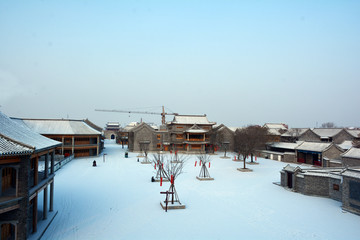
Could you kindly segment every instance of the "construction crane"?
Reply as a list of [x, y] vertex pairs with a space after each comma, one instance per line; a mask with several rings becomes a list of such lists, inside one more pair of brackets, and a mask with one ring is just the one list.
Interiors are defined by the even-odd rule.
[[143, 114], [148, 114], [157, 115], [161, 115], [161, 117], [162, 121], [161, 121], [164, 126], [166, 122], [165, 120], [165, 116], [168, 115], [174, 115], [176, 116], [180, 114], [176, 113], [166, 113], [164, 109], [164, 106], [162, 106], [162, 112], [160, 113], [156, 112], [142, 111], [138, 111], [120, 110], [113, 110], [99, 109], [95, 109], [95, 111], [108, 112], [112, 112], [127, 113], [132, 114], [130, 113]]

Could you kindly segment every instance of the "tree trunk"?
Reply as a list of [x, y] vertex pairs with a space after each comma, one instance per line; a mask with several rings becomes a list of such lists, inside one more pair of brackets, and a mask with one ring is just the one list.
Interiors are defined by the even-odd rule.
[[251, 153], [251, 163], [253, 163], [253, 153]]
[[243, 157], [244, 163], [244, 169], [246, 169], [246, 156]]

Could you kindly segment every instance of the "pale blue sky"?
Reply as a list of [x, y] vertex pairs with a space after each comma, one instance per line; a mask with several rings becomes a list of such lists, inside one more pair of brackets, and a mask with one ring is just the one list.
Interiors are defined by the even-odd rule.
[[160, 111], [161, 104], [180, 114], [207, 114], [210, 120], [230, 126], [240, 126], [270, 122], [285, 122], [291, 127], [313, 127], [329, 120], [341, 126], [360, 126], [359, 95], [360, 82], [360, 1], [149, 1], [14, 1], [0, 0], [0, 110], [9, 116], [37, 118], [88, 118], [103, 127], [107, 121], [118, 121], [123, 124], [141, 120], [160, 123], [160, 117], [149, 115], [135, 115], [95, 112], [94, 108]]

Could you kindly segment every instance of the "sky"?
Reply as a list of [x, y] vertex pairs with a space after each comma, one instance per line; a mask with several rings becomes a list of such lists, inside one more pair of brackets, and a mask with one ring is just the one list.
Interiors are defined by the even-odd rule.
[[[177, 1], [84, 1], [28, 1], [0, 0], [0, 111], [11, 117], [32, 118], [53, 118], [88, 119], [103, 128], [107, 122], [115, 121], [125, 125], [130, 122], [141, 120], [160, 124], [160, 115], [131, 114], [98, 112], [94, 109], [110, 109], [161, 112], [161, 106], [165, 106], [166, 111], [182, 114], [207, 114], [209, 120], [230, 127], [269, 123], [285, 123], [292, 127], [316, 127], [325, 122], [332, 122], [341, 127], [360, 126], [360, 43], [360, 1], [232, 1], [228, 0], [210, 1], [191, 0]], [[167, 116], [167, 121], [172, 120], [173, 116]]]

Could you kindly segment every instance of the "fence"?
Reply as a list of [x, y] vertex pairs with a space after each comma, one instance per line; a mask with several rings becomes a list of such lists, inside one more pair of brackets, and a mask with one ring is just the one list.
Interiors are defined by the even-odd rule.
[[54, 168], [54, 172], [55, 172], [60, 169], [60, 168], [68, 163], [74, 159], [74, 155], [70, 155], [72, 156], [69, 156], [56, 163], [55, 162]]

